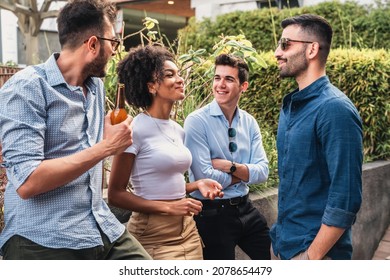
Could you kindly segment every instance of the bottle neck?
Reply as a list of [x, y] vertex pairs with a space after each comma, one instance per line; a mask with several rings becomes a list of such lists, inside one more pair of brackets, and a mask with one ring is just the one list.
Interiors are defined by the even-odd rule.
[[124, 89], [124, 85], [122, 84], [118, 84], [118, 87], [116, 97], [116, 104], [115, 104], [117, 109], [125, 108], [125, 100]]

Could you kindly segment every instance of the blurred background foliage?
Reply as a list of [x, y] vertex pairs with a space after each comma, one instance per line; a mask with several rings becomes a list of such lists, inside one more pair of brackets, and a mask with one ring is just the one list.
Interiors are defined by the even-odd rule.
[[274, 50], [282, 31], [279, 23], [285, 18], [296, 15], [306, 13], [316, 14], [325, 17], [331, 24], [334, 32], [333, 41], [333, 48], [358, 48], [389, 49], [390, 35], [389, 29], [390, 23], [390, 8], [389, 1], [383, 3], [379, 2], [375, 8], [368, 6], [360, 5], [354, 2], [349, 2], [341, 3], [337, 1], [330, 1], [311, 6], [278, 10], [277, 8], [266, 8], [250, 11], [239, 11], [226, 14], [217, 17], [215, 21], [208, 19], [201, 21], [197, 21], [192, 17], [188, 25], [179, 31], [179, 36], [182, 42], [180, 46], [181, 52], [185, 52], [190, 48], [197, 49], [201, 48], [211, 51], [213, 46], [218, 42], [220, 34], [229, 35], [245, 34], [246, 38], [251, 42], [254, 48], [260, 51], [265, 51]]
[[[388, 49], [390, 34], [388, 30], [390, 19], [390, 11], [387, 5], [372, 9], [350, 2], [342, 4], [337, 2], [327, 2], [313, 6], [280, 10], [274, 8], [257, 10], [248, 12], [235, 12], [218, 17], [214, 22], [208, 19], [198, 22], [192, 19], [187, 27], [179, 31], [179, 37], [173, 42], [169, 42], [159, 29], [157, 20], [145, 17], [143, 29], [136, 33], [125, 36], [140, 36], [143, 44], [160, 44], [171, 50], [177, 56], [177, 63], [185, 79], [186, 95], [184, 100], [175, 104], [171, 117], [182, 125], [187, 115], [211, 101], [213, 97], [211, 88], [214, 60], [219, 53], [231, 53], [243, 57], [250, 66], [250, 86], [240, 99], [240, 107], [250, 113], [257, 119], [262, 131], [264, 145], [270, 164], [269, 180], [262, 185], [251, 186], [251, 191], [278, 186], [276, 142], [276, 134], [279, 112], [283, 96], [298, 87], [293, 79], [280, 79], [276, 62], [273, 52], [282, 30], [279, 26], [281, 20], [287, 17], [303, 13], [313, 13], [323, 16], [332, 24], [334, 31], [334, 41], [327, 65], [327, 73], [334, 85], [341, 89], [354, 103], [358, 109], [363, 120], [364, 140], [364, 162], [390, 158], [390, 118], [389, 89], [390, 59]], [[117, 62], [127, 54], [122, 47], [120, 52], [113, 58], [108, 67], [108, 74], [104, 81], [107, 91], [107, 109], [112, 108], [117, 83], [116, 68]], [[138, 108], [128, 107], [129, 113], [133, 116], [139, 112]]]

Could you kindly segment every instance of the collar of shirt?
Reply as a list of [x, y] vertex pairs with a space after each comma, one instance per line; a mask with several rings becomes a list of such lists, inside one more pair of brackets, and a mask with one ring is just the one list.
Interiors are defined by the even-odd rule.
[[293, 102], [304, 102], [310, 99], [319, 95], [321, 91], [319, 89], [330, 82], [328, 76], [322, 76], [322, 77], [318, 79], [308, 86], [301, 90], [297, 89], [286, 95], [283, 100], [283, 107], [285, 107], [288, 103]]
[[[44, 64], [44, 68], [46, 72], [47, 81], [50, 86], [54, 87], [62, 85], [66, 85], [71, 91], [75, 91], [80, 90], [80, 86], [73, 86], [68, 84], [65, 80], [58, 66], [57, 61], [60, 55], [60, 53], [54, 53]], [[88, 92], [90, 92], [95, 95], [97, 91], [97, 84], [92, 80], [94, 79], [90, 77], [85, 81], [85, 85], [88, 89]]]
[[[219, 105], [215, 99], [210, 103], [209, 111], [210, 110], [209, 112], [211, 116], [221, 116], [224, 118], [225, 122], [225, 123], [229, 128], [229, 124], [228, 121], [224, 115]], [[240, 110], [238, 106], [237, 105], [236, 109], [231, 126], [234, 127], [238, 125], [238, 122], [241, 117]]]

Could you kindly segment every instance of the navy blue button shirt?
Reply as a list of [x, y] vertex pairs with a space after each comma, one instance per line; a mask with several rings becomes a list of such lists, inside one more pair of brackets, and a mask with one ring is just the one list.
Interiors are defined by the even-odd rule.
[[327, 255], [333, 259], [351, 259], [352, 252], [351, 228], [361, 204], [362, 194], [362, 162], [363, 158], [362, 137], [362, 123], [359, 115], [354, 105], [342, 92], [331, 84], [327, 76], [323, 76], [307, 87], [300, 91], [296, 90], [285, 97], [280, 114], [277, 138], [278, 164], [278, 170], [280, 182], [278, 200], [278, 217], [270, 232], [274, 253], [284, 259], [289, 259], [298, 253], [307, 249], [315, 237], [322, 224], [347, 229]]
[[86, 81], [87, 94], [85, 97], [81, 87], [72, 86], [67, 84], [56, 63], [57, 53], [42, 64], [28, 67], [14, 75], [0, 90], [0, 135], [3, 148], [4, 165], [7, 171], [8, 183], [6, 187], [4, 207], [5, 215], [5, 227], [0, 236], [0, 248], [11, 237], [16, 234], [20, 235], [46, 247], [78, 249], [95, 247], [103, 244], [98, 226], [113, 242], [123, 234], [125, 227], [116, 219], [102, 198], [102, 173], [103, 167], [101, 162], [76, 179], [56, 189], [25, 200], [21, 199], [16, 191], [43, 160], [62, 157], [76, 153], [97, 143], [103, 138], [104, 112], [104, 91], [102, 81], [98, 78], [91, 78]]

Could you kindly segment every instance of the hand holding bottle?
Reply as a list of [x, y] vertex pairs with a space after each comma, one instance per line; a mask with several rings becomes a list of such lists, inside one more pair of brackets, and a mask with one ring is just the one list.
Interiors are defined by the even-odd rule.
[[111, 119], [112, 111], [109, 111], [105, 118], [104, 131], [104, 141], [106, 141], [109, 148], [109, 154], [112, 155], [120, 154], [128, 147], [133, 143], [132, 138], [132, 128], [131, 123], [133, 119], [132, 117], [127, 115], [125, 120], [115, 125], [111, 125]]
[[115, 107], [112, 111], [110, 116], [111, 122], [114, 125], [123, 122], [128, 117], [127, 112], [125, 108], [125, 101], [124, 88], [124, 84], [118, 83], [118, 85], [116, 97]]

